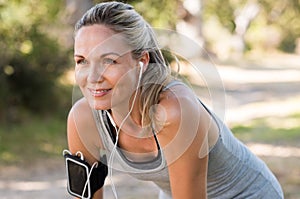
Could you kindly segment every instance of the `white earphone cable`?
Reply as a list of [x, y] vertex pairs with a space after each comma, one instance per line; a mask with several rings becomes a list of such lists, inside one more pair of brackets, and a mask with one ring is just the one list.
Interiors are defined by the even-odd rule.
[[84, 187], [81, 197], [82, 198], [84, 198], [84, 194], [86, 189], [91, 175], [93, 170], [95, 167], [96, 166], [98, 166], [98, 162], [94, 162], [91, 168], [91, 170], [90, 170], [86, 181]]

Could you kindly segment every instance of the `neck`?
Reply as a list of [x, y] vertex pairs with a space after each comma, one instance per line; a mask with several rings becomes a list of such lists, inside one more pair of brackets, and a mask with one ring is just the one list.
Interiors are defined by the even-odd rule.
[[133, 101], [135, 93], [129, 100], [125, 100], [125, 102], [119, 104], [111, 109], [111, 114], [116, 124], [120, 129], [120, 126], [122, 130], [128, 132], [136, 132], [136, 133], [141, 131], [141, 116], [139, 112], [139, 102], [138, 97], [139, 99], [139, 93], [135, 94], [137, 95], [135, 101], [134, 99]]

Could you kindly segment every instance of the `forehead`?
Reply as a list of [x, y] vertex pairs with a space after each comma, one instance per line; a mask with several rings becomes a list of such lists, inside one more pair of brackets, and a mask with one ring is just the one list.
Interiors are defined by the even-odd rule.
[[130, 47], [125, 41], [124, 36], [120, 33], [116, 33], [112, 30], [106, 26], [96, 24], [98, 25], [85, 26], [79, 29], [75, 37], [74, 48], [74, 55], [80, 55], [86, 57], [91, 56], [95, 54], [98, 56], [102, 54], [112, 53], [117, 53], [121, 55], [125, 54], [133, 50]]

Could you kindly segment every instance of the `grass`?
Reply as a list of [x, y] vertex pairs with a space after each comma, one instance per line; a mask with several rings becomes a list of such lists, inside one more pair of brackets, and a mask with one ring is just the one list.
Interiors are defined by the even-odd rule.
[[275, 117], [261, 118], [255, 119], [248, 123], [243, 125], [239, 124], [233, 125], [231, 129], [235, 135], [237, 137], [244, 142], [256, 142], [272, 144], [281, 145], [300, 146], [300, 113], [292, 114], [284, 118], [280, 117]]
[[25, 119], [22, 123], [12, 124], [1, 124], [0, 129], [0, 161], [2, 166], [16, 164], [29, 164], [33, 161], [40, 159], [49, 158], [54, 158], [60, 156], [63, 149], [67, 146], [66, 137], [66, 119], [62, 119], [55, 117], [42, 118], [36, 117], [32, 117], [29, 119]]

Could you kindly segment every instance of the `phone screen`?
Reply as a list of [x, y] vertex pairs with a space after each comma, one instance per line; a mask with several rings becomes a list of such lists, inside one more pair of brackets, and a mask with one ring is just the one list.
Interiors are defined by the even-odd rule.
[[[69, 186], [70, 191], [74, 194], [80, 197], [82, 196], [83, 190], [86, 183], [87, 179], [88, 172], [86, 167], [85, 166], [80, 164], [81, 163], [76, 163], [72, 161], [68, 160], [67, 163], [68, 174]], [[89, 187], [86, 187], [84, 195], [85, 199], [86, 198], [89, 196], [88, 191]]]

